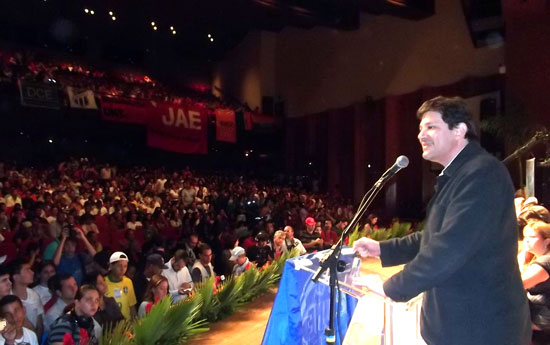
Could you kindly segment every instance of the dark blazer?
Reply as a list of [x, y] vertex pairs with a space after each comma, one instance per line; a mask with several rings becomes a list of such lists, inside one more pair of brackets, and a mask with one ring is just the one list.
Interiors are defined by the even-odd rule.
[[429, 345], [522, 345], [529, 344], [531, 335], [531, 325], [527, 300], [517, 262], [518, 234], [513, 201], [514, 190], [507, 170], [499, 161], [481, 148], [477, 142], [470, 142], [457, 156], [438, 179], [435, 194], [428, 206], [425, 229], [404, 238], [380, 242], [382, 266], [390, 266], [407, 263], [403, 270], [385, 282], [384, 289], [386, 295], [396, 301], [406, 301], [424, 292], [421, 316], [421, 334]]

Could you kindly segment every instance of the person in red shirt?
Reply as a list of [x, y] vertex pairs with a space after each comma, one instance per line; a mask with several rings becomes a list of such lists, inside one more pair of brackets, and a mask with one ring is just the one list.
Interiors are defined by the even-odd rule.
[[338, 234], [332, 229], [332, 225], [333, 225], [331, 220], [327, 219], [324, 223], [324, 229], [321, 230], [321, 237], [323, 240], [323, 245], [325, 249], [331, 248], [332, 246], [333, 245], [337, 243], [339, 238]]

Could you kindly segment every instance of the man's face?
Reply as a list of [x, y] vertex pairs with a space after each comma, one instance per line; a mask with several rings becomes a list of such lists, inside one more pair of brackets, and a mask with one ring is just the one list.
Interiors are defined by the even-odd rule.
[[47, 283], [49, 279], [50, 278], [56, 274], [56, 272], [55, 268], [51, 265], [47, 264], [40, 272], [40, 282], [43, 284], [47, 284]]
[[127, 270], [128, 266], [128, 262], [123, 260], [119, 260], [111, 265], [111, 273], [116, 279], [121, 280], [125, 274]]
[[31, 268], [29, 264], [24, 264], [21, 268], [19, 274], [15, 274], [13, 277], [15, 282], [17, 282], [21, 284], [28, 285], [32, 284], [34, 279], [34, 273]]
[[10, 294], [10, 289], [11, 291], [12, 284], [9, 278], [9, 274], [5, 274], [5, 275], [0, 276], [0, 298], [2, 297]]
[[195, 248], [198, 244], [199, 241], [197, 236], [190, 236], [189, 241], [188, 239], [188, 244], [190, 248]]
[[63, 248], [64, 254], [68, 256], [72, 256], [75, 255], [76, 251], [76, 243], [72, 240], [66, 240], [66, 241]]
[[174, 261], [172, 265], [172, 269], [173, 268], [175, 272], [179, 272], [186, 264], [185, 260], [180, 260]]
[[206, 264], [210, 263], [212, 256], [212, 250], [210, 249], [206, 249], [205, 251], [204, 249], [200, 255], [200, 259], [201, 263]]
[[422, 148], [422, 157], [426, 160], [438, 163], [445, 166], [452, 160], [457, 153], [457, 149], [459, 146], [459, 141], [461, 134], [455, 129], [449, 129], [449, 126], [444, 122], [440, 113], [433, 111], [428, 111], [423, 116], [419, 126], [419, 130], [418, 139]]
[[73, 277], [71, 277], [61, 282], [61, 286], [60, 297], [64, 300], [73, 300], [75, 297], [78, 287], [76, 281]]
[[16, 301], [3, 306], [2, 311], [3, 316], [4, 316], [9, 324], [14, 325], [18, 330], [23, 326], [25, 319], [25, 310], [21, 303]]
[[328, 220], [326, 220], [325, 223], [325, 227], [328, 231], [329, 230], [332, 228], [332, 221]]
[[245, 255], [241, 255], [237, 257], [236, 262], [239, 265], [243, 265], [246, 261], [246, 257]]
[[291, 241], [294, 237], [294, 232], [292, 228], [288, 227], [287, 226], [284, 230], [285, 233], [287, 238], [289, 238]]
[[306, 231], [311, 234], [315, 229], [315, 224], [309, 225], [311, 224], [306, 224]]

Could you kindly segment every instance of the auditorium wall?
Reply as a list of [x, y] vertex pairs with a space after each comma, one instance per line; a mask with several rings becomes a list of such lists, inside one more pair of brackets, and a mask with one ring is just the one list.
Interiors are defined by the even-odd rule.
[[536, 123], [550, 127], [550, 118], [549, 114], [550, 104], [550, 98], [547, 91], [550, 90], [550, 61], [550, 14], [548, 1], [540, 0], [508, 0], [503, 2], [507, 33], [506, 42], [507, 47], [505, 57], [507, 72], [507, 95], [509, 99], [522, 105], [530, 117], [531, 122]]
[[436, 1], [436, 15], [423, 20], [415, 21], [382, 15], [376, 16], [362, 13], [360, 29], [355, 31], [341, 31], [320, 27], [307, 30], [296, 28], [286, 28], [279, 33], [251, 32], [245, 39], [218, 67], [214, 75], [214, 85], [226, 90], [233, 90], [232, 95], [255, 106], [260, 105], [262, 95], [283, 99], [288, 117], [296, 117], [320, 112], [330, 108], [337, 108], [363, 101], [367, 96], [378, 99], [390, 94], [401, 94], [413, 91], [424, 86], [437, 86], [451, 83], [469, 76], [483, 76], [497, 73], [499, 65], [504, 64], [504, 47], [474, 48], [467, 27], [466, 21], [459, 1]]

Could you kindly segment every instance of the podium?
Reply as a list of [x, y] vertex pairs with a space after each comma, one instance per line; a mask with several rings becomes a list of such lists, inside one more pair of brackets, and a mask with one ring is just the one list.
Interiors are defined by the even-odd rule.
[[[359, 262], [349, 248], [343, 250], [341, 258], [346, 264], [344, 271], [338, 274], [339, 287], [336, 302], [336, 344], [353, 345], [424, 345], [419, 329], [421, 295], [405, 303], [395, 302], [388, 298], [377, 295], [365, 288], [354, 283], [354, 277], [375, 273], [385, 280], [402, 269], [402, 267], [382, 268], [378, 258], [367, 258]], [[263, 339], [262, 345], [280, 345], [284, 344], [309, 345], [326, 344], [324, 333], [329, 319], [329, 302], [330, 290], [328, 284], [328, 274], [322, 275], [317, 284], [310, 280], [319, 266], [319, 260], [327, 254], [328, 250], [291, 259], [285, 263], [283, 274]]]

